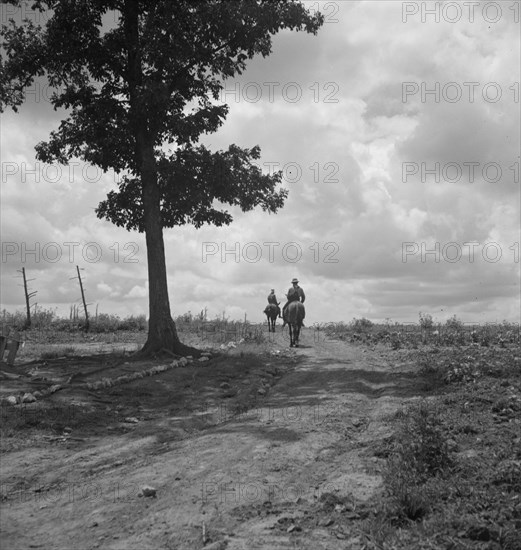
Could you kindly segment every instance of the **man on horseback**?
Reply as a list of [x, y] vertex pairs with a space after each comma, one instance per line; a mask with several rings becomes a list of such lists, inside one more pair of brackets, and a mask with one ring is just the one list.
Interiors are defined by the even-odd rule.
[[[304, 304], [305, 298], [305, 294], [302, 288], [298, 284], [299, 282], [297, 278], [293, 278], [291, 282], [292, 282], [292, 287], [288, 290], [287, 297], [287, 301], [283, 308], [283, 318], [284, 320], [284, 315], [287, 308], [290, 303], [294, 301], [299, 301]], [[285, 319], [283, 325], [284, 327], [286, 323]]]
[[[281, 316], [281, 311], [279, 305], [280, 305], [275, 294], [275, 290], [271, 288], [271, 291], [267, 298], [268, 302], [268, 304], [272, 304], [276, 306], [277, 308], [277, 313], [279, 318], [283, 318]], [[269, 306], [268, 305], [264, 311], [264, 313], [268, 313], [267, 312]]]

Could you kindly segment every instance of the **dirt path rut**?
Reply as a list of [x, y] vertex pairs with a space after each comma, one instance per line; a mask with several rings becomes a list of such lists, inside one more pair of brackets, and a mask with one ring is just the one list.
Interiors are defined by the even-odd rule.
[[[363, 506], [381, 487], [381, 460], [370, 451], [371, 446], [390, 435], [387, 417], [416, 395], [414, 375], [393, 364], [393, 352], [371, 351], [339, 342], [315, 343], [304, 336], [303, 346], [293, 352], [301, 359], [293, 371], [280, 379], [248, 412], [222, 417], [219, 423], [180, 439], [175, 418], [158, 419], [163, 435], [158, 439], [156, 430], [95, 439], [77, 449], [26, 450], [9, 454], [9, 463], [1, 469], [4, 482], [25, 467], [28, 481], [53, 489], [44, 494], [7, 499], [2, 505], [1, 534], [8, 548], [149, 549], [275, 549], [279, 548], [326, 549], [362, 547], [349, 523], [334, 521], [336, 512], [360, 520]], [[157, 499], [137, 496], [142, 486], [151, 485], [157, 490]]]

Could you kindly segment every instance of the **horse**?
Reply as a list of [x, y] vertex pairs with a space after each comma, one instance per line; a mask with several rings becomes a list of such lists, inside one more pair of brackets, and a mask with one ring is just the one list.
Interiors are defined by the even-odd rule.
[[269, 332], [275, 332], [275, 328], [276, 320], [280, 312], [279, 306], [275, 304], [268, 304], [263, 312], [267, 315], [268, 325]]
[[284, 313], [284, 322], [289, 325], [290, 343], [290, 347], [298, 347], [299, 343], [300, 330], [303, 324], [303, 320], [305, 317], [305, 305], [298, 301], [291, 301], [288, 305]]

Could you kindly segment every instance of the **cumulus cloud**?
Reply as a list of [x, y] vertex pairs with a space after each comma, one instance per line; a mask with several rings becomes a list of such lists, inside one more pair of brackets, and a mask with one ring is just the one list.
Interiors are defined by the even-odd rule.
[[[175, 315], [208, 308], [209, 314], [261, 320], [266, 294], [274, 287], [281, 300], [293, 277], [299, 277], [306, 291], [309, 320], [336, 321], [364, 315], [369, 318], [417, 321], [418, 311], [430, 312], [441, 319], [457, 314], [469, 321], [519, 320], [520, 273], [519, 257], [520, 225], [519, 177], [520, 125], [519, 93], [520, 39], [514, 12], [504, 5], [498, 20], [485, 1], [474, 6], [472, 22], [466, 5], [457, 20], [454, 3], [438, 3], [440, 18], [422, 12], [424, 2], [321, 2], [327, 22], [316, 37], [283, 31], [274, 39], [272, 56], [253, 60], [242, 77], [228, 81], [222, 99], [230, 105], [230, 115], [220, 131], [201, 140], [212, 149], [226, 149], [231, 142], [246, 147], [261, 145], [263, 171], [283, 169], [283, 184], [290, 192], [284, 208], [276, 215], [230, 209], [236, 217], [231, 227], [177, 228], [164, 231], [171, 307]], [[15, 270], [25, 267], [34, 278], [39, 300], [67, 310], [78, 297], [75, 265], [82, 267], [89, 300], [104, 310], [126, 315], [147, 311], [146, 249], [143, 235], [126, 232], [96, 218], [93, 210], [115, 184], [115, 176], [80, 164], [71, 168], [37, 166], [33, 146], [58, 125], [60, 113], [54, 113], [43, 93], [34, 93], [19, 114], [2, 114], [2, 305], [14, 309], [23, 303]], [[498, 260], [482, 253], [502, 252]]]
[[148, 290], [146, 287], [142, 286], [135, 286], [123, 297], [128, 298], [143, 298], [147, 296]]

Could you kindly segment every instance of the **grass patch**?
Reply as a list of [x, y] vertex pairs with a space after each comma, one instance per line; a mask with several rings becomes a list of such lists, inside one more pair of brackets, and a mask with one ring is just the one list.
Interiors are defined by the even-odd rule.
[[394, 417], [395, 432], [392, 438], [374, 450], [376, 455], [387, 460], [382, 473], [384, 484], [383, 494], [374, 503], [374, 511], [359, 527], [368, 549], [405, 550], [449, 548], [454, 549], [521, 550], [521, 404], [521, 373], [518, 350], [513, 348], [466, 346], [419, 352], [415, 359], [422, 376], [432, 377], [427, 380], [435, 388], [443, 387], [443, 391], [433, 399], [422, 401], [398, 412]]

